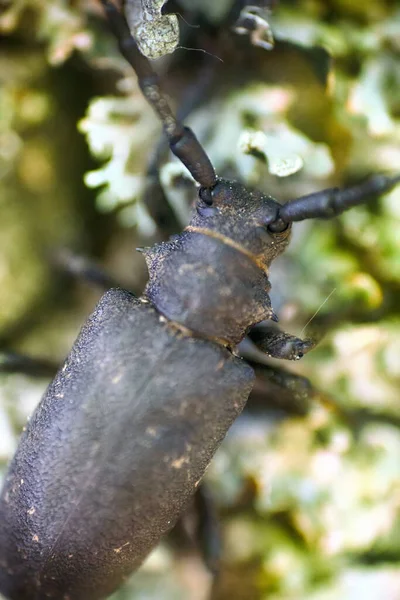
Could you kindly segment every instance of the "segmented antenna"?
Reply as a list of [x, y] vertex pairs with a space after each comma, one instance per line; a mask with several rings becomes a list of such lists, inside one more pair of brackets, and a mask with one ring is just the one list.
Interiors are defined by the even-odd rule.
[[284, 230], [288, 223], [314, 218], [332, 218], [353, 207], [363, 203], [370, 197], [379, 196], [395, 187], [400, 181], [400, 174], [392, 177], [381, 175], [376, 175], [358, 185], [343, 189], [335, 188], [330, 188], [291, 200], [279, 209], [278, 219], [268, 227], [269, 229], [276, 232]]
[[[148, 60], [140, 51], [124, 16], [116, 7], [111, 0], [99, 0], [103, 6], [112, 30], [117, 40], [121, 53], [136, 72], [139, 85], [144, 95], [157, 114], [162, 124], [172, 152], [186, 167], [193, 177], [202, 187], [200, 194], [205, 203], [212, 204], [211, 190], [219, 180], [208, 156], [191, 129], [182, 125], [172, 111], [161, 89], [159, 79]], [[388, 191], [400, 182], [400, 175], [390, 177], [383, 175], [377, 175], [358, 185], [345, 189], [331, 188], [292, 200], [280, 208], [277, 219], [267, 227], [274, 233], [283, 231], [293, 222], [313, 218], [331, 218], [352, 207], [360, 204], [370, 197], [380, 195]], [[270, 0], [258, 0], [262, 5], [269, 4]], [[157, 0], [157, 5], [162, 5], [161, 0]]]
[[217, 176], [210, 160], [200, 143], [191, 129], [182, 125], [177, 119], [173, 113], [164, 94], [161, 89], [158, 76], [154, 71], [149, 61], [139, 50], [137, 44], [130, 31], [127, 21], [123, 15], [110, 0], [100, 0], [108, 19], [111, 29], [117, 40], [121, 53], [137, 74], [138, 82], [142, 92], [157, 114], [162, 124], [169, 143], [170, 148], [174, 155], [181, 160], [193, 177], [202, 187], [211, 188], [217, 183]]

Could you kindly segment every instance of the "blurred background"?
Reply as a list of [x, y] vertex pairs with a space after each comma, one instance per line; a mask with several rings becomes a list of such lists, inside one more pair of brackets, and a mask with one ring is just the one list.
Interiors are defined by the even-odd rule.
[[[296, 224], [290, 250], [272, 266], [272, 302], [284, 329], [300, 336], [315, 334], [320, 340], [318, 347], [295, 365], [269, 361], [269, 368], [285, 368], [293, 372], [291, 397], [279, 406], [280, 386], [258, 396], [232, 429], [207, 472], [206, 480], [220, 519], [223, 544], [220, 576], [214, 586], [197, 553], [170, 543], [161, 544], [126, 587], [114, 595], [115, 600], [206, 600], [355, 600], [400, 599], [400, 192], [400, 188], [331, 222], [315, 221]], [[0, 362], [10, 350], [61, 364], [102, 290], [66, 272], [65, 263], [87, 256], [123, 285], [139, 294], [147, 280], [145, 262], [135, 248], [165, 239], [186, 224], [196, 191], [183, 168], [164, 148], [158, 123], [138, 90], [135, 75], [119, 55], [96, 0], [0, 0]], [[263, 14], [265, 44], [233, 27], [244, 1], [169, 0], [164, 9], [178, 14], [181, 47], [154, 63], [172, 103], [204, 144], [220, 175], [238, 178], [284, 201], [328, 186], [352, 184], [375, 172], [400, 172], [400, 6], [397, 0], [281, 0]], [[3, 476], [23, 426], [48, 385], [48, 377], [0, 373], [0, 462]]]

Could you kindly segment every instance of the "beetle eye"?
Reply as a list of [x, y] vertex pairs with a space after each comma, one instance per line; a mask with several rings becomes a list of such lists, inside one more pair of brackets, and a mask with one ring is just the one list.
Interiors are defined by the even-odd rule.
[[199, 191], [199, 196], [202, 201], [210, 207], [213, 203], [212, 192], [210, 188], [202, 187], [201, 187]]

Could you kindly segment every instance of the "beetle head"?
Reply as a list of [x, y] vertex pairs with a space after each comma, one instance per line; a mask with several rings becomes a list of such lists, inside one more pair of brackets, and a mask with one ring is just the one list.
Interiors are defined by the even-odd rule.
[[291, 224], [285, 224], [279, 227], [279, 210], [282, 206], [271, 197], [256, 190], [252, 190], [237, 182], [219, 179], [213, 188], [199, 188], [199, 198], [196, 205], [196, 211], [189, 226], [208, 230], [211, 235], [222, 236], [240, 246], [246, 252], [251, 253], [260, 265], [267, 268], [275, 257], [284, 251], [288, 243], [290, 236]]

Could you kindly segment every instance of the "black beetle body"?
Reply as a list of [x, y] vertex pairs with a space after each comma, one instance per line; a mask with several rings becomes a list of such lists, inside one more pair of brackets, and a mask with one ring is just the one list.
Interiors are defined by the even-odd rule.
[[1, 564], [0, 589], [7, 597], [20, 600], [50, 598], [88, 600], [106, 597], [138, 566], [164, 533], [171, 529], [193, 493], [214, 453], [232, 422], [242, 410], [253, 383], [253, 369], [218, 344], [184, 335], [169, 326], [150, 305], [142, 303], [124, 290], [112, 290], [105, 294], [84, 327], [65, 364], [52, 383], [25, 431], [7, 477], [0, 509], [0, 550]]
[[214, 190], [214, 211], [206, 211], [204, 201], [198, 201], [196, 214], [185, 232], [147, 252], [150, 280], [141, 301], [121, 289], [106, 293], [80, 335], [65, 364], [48, 389], [24, 433], [6, 479], [0, 506], [0, 555], [1, 565], [0, 590], [11, 599], [67, 598], [77, 600], [105, 598], [143, 561], [165, 532], [172, 528], [197, 486], [209, 462], [236, 416], [240, 414], [253, 385], [254, 370], [225, 347], [239, 342], [251, 326], [272, 314], [266, 270], [271, 258], [286, 247], [289, 229], [284, 236], [269, 234], [264, 224], [275, 215], [280, 204], [258, 192], [247, 192], [242, 185], [221, 180]]

